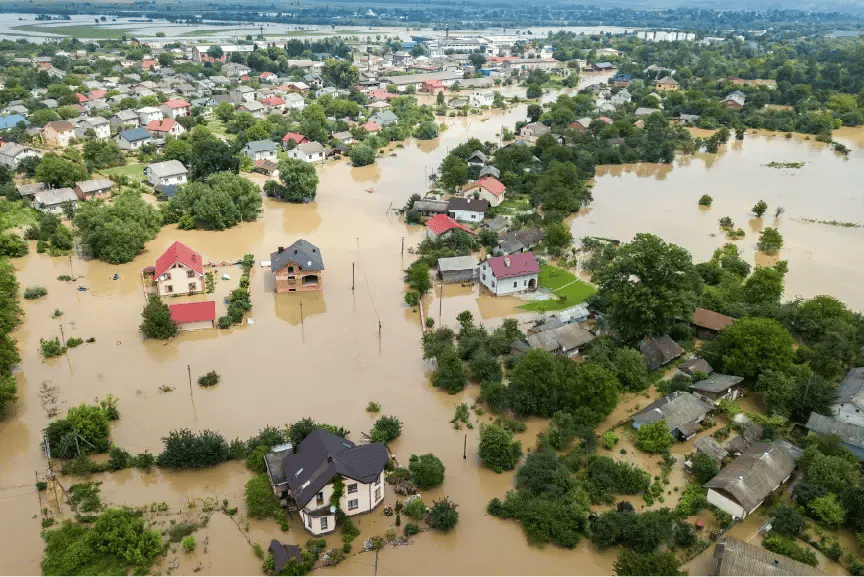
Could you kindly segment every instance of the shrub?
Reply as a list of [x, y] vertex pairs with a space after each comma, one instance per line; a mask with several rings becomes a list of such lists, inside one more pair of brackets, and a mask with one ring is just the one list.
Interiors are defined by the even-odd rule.
[[415, 455], [411, 455], [409, 462], [409, 470], [411, 474], [411, 480], [419, 489], [427, 489], [438, 486], [443, 483], [444, 477], [445, 467], [442, 461], [434, 455], [430, 454], [424, 454], [419, 456]]
[[710, 207], [713, 203], [713, 199], [710, 195], [706, 194], [705, 194], [700, 197], [698, 204], [702, 206]]
[[411, 307], [415, 307], [419, 305], [420, 299], [420, 294], [416, 291], [412, 290], [405, 293], [404, 300], [407, 305]]
[[405, 504], [402, 510], [403, 513], [412, 518], [417, 519], [422, 519], [426, 513], [427, 507], [421, 498], [416, 498]]
[[25, 289], [23, 294], [23, 298], [29, 300], [34, 300], [39, 298], [48, 294], [48, 290], [44, 287], [38, 286], [30, 286]]
[[220, 380], [220, 375], [214, 371], [210, 371], [204, 375], [203, 375], [198, 378], [198, 383], [200, 386], [207, 387], [215, 386]]
[[427, 523], [432, 527], [447, 532], [454, 527], [458, 520], [458, 511], [456, 511], [457, 505], [445, 497], [444, 499], [434, 501], [433, 506], [431, 507], [427, 517]]
[[697, 453], [692, 460], [692, 471], [695, 481], [703, 486], [706, 483], [720, 472], [720, 468], [714, 460], [705, 453]]
[[404, 528], [404, 535], [409, 537], [418, 534], [420, 531], [420, 526], [414, 523], [407, 523]]
[[220, 434], [207, 430], [197, 434], [192, 433], [189, 429], [171, 430], [168, 436], [162, 438], [164, 446], [163, 452], [156, 458], [156, 463], [161, 467], [182, 469], [187, 468], [197, 468], [214, 466], [227, 460], [229, 455], [227, 442]]
[[76, 337], [72, 337], [66, 341], [67, 348], [74, 348], [79, 346], [83, 344], [84, 340], [81, 338]]
[[783, 239], [781, 234], [775, 228], [767, 227], [761, 233], [757, 246], [759, 250], [771, 255], [777, 254], [783, 246]]
[[386, 443], [396, 439], [400, 436], [402, 425], [400, 420], [394, 416], [383, 416], [377, 420], [373, 426], [370, 437], [372, 442], [379, 443]]
[[109, 452], [109, 458], [108, 465], [111, 470], [116, 471], [124, 469], [130, 466], [132, 462], [132, 457], [129, 453], [118, 447], [112, 446]]
[[514, 433], [519, 433], [523, 432], [528, 428], [524, 421], [515, 418], [504, 416], [502, 416], [495, 419], [494, 423], [507, 431]]
[[604, 433], [602, 438], [604, 447], [608, 450], [613, 449], [620, 439], [618, 435], [612, 430], [609, 430]]
[[816, 567], [818, 563], [817, 557], [812, 550], [803, 548], [791, 539], [773, 534], [762, 540], [762, 546], [766, 549], [775, 553], [786, 556], [794, 560]]
[[232, 319], [228, 316], [220, 316], [218, 320], [218, 328], [223, 329], [229, 329], [232, 325]]
[[171, 526], [168, 530], [168, 534], [169, 542], [175, 543], [180, 542], [186, 537], [191, 535], [198, 529], [198, 525], [191, 523], [179, 523]]
[[278, 511], [278, 503], [266, 474], [261, 474], [249, 480], [246, 485], [245, 490], [245, 500], [248, 516], [255, 518], [260, 519], [272, 516]]
[[644, 424], [639, 428], [636, 434], [636, 444], [639, 449], [644, 452], [654, 454], [662, 453], [671, 447], [674, 443], [674, 439], [669, 431], [665, 419], [662, 419], [654, 423]]
[[197, 544], [194, 535], [190, 535], [182, 539], [181, 543], [185, 552], [189, 553], [195, 550]]
[[96, 452], [103, 452], [109, 449], [109, 440], [110, 428], [107, 416], [100, 406], [88, 405], [82, 403], [81, 405], [69, 409], [66, 420], [73, 426], [79, 435], [91, 444]]
[[381, 408], [380, 404], [375, 402], [370, 401], [367, 405], [366, 407], [366, 411], [369, 412], [375, 413], [380, 412]]
[[497, 473], [513, 469], [521, 456], [521, 442], [513, 440], [511, 433], [496, 425], [482, 425], [480, 432], [479, 454], [485, 465]]
[[148, 471], [154, 466], [156, 461], [156, 457], [149, 452], [145, 451], [146, 452], [136, 455], [133, 459], [131, 465], [141, 470]]
[[507, 408], [506, 387], [500, 382], [495, 382], [488, 381], [481, 383], [479, 400], [487, 404], [490, 410], [496, 413], [500, 413]]
[[66, 352], [66, 347], [60, 344], [59, 338], [55, 337], [54, 339], [48, 340], [40, 339], [40, 347], [43, 357], [48, 358], [52, 358], [60, 355]]

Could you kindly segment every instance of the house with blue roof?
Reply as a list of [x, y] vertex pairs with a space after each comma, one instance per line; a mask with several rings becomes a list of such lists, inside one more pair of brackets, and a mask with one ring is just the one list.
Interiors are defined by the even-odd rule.
[[144, 128], [134, 128], [119, 132], [115, 137], [115, 141], [122, 150], [136, 150], [145, 144], [152, 142], [152, 137]]
[[0, 116], [0, 130], [4, 130], [14, 128], [17, 126], [19, 122], [24, 122], [25, 124], [29, 124], [25, 117], [21, 115], [17, 114], [12, 114], [7, 116]]

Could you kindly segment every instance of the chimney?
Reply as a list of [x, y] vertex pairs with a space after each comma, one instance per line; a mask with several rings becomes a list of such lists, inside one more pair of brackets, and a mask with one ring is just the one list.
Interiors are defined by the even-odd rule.
[[282, 246], [278, 247], [277, 253], [280, 254], [284, 251], [284, 247], [280, 247]]
[[295, 247], [294, 252], [295, 256], [298, 252], [298, 251]]
[[511, 263], [510, 259], [506, 257], [504, 259], [504, 264], [506, 268], [509, 268]]

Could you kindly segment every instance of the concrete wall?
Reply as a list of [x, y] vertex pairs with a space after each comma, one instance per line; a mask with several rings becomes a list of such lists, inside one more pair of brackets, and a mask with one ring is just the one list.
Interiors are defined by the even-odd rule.
[[722, 495], [713, 489], [709, 489], [707, 495], [707, 499], [709, 503], [716, 506], [730, 515], [734, 518], [743, 519], [747, 513], [740, 505], [728, 498]]

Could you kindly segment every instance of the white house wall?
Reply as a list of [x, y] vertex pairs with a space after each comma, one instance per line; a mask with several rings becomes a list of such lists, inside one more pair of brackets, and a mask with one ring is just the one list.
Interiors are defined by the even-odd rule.
[[[367, 513], [373, 510], [383, 501], [385, 493], [384, 472], [382, 471], [375, 482], [367, 484], [361, 483], [348, 478], [343, 478], [343, 494], [340, 500], [340, 508], [346, 515], [351, 516]], [[305, 507], [300, 507], [300, 517], [306, 530], [315, 535], [319, 535], [332, 532], [335, 528], [335, 516], [327, 515], [327, 528], [322, 530], [321, 526], [320, 517], [311, 517], [311, 525], [309, 515], [305, 513], [304, 509], [314, 510], [319, 508], [315, 495]], [[323, 506], [329, 506], [333, 490], [332, 482], [324, 486], [320, 492], [322, 496]], [[356, 499], [358, 501], [356, 509], [349, 509], [349, 502]], [[349, 486], [357, 483], [357, 490], [354, 494], [348, 492]], [[376, 500], [376, 489], [379, 493]]]
[[730, 515], [734, 518], [743, 519], [747, 513], [743, 507], [713, 489], [709, 489], [707, 495], [707, 499], [709, 503], [716, 506]]

